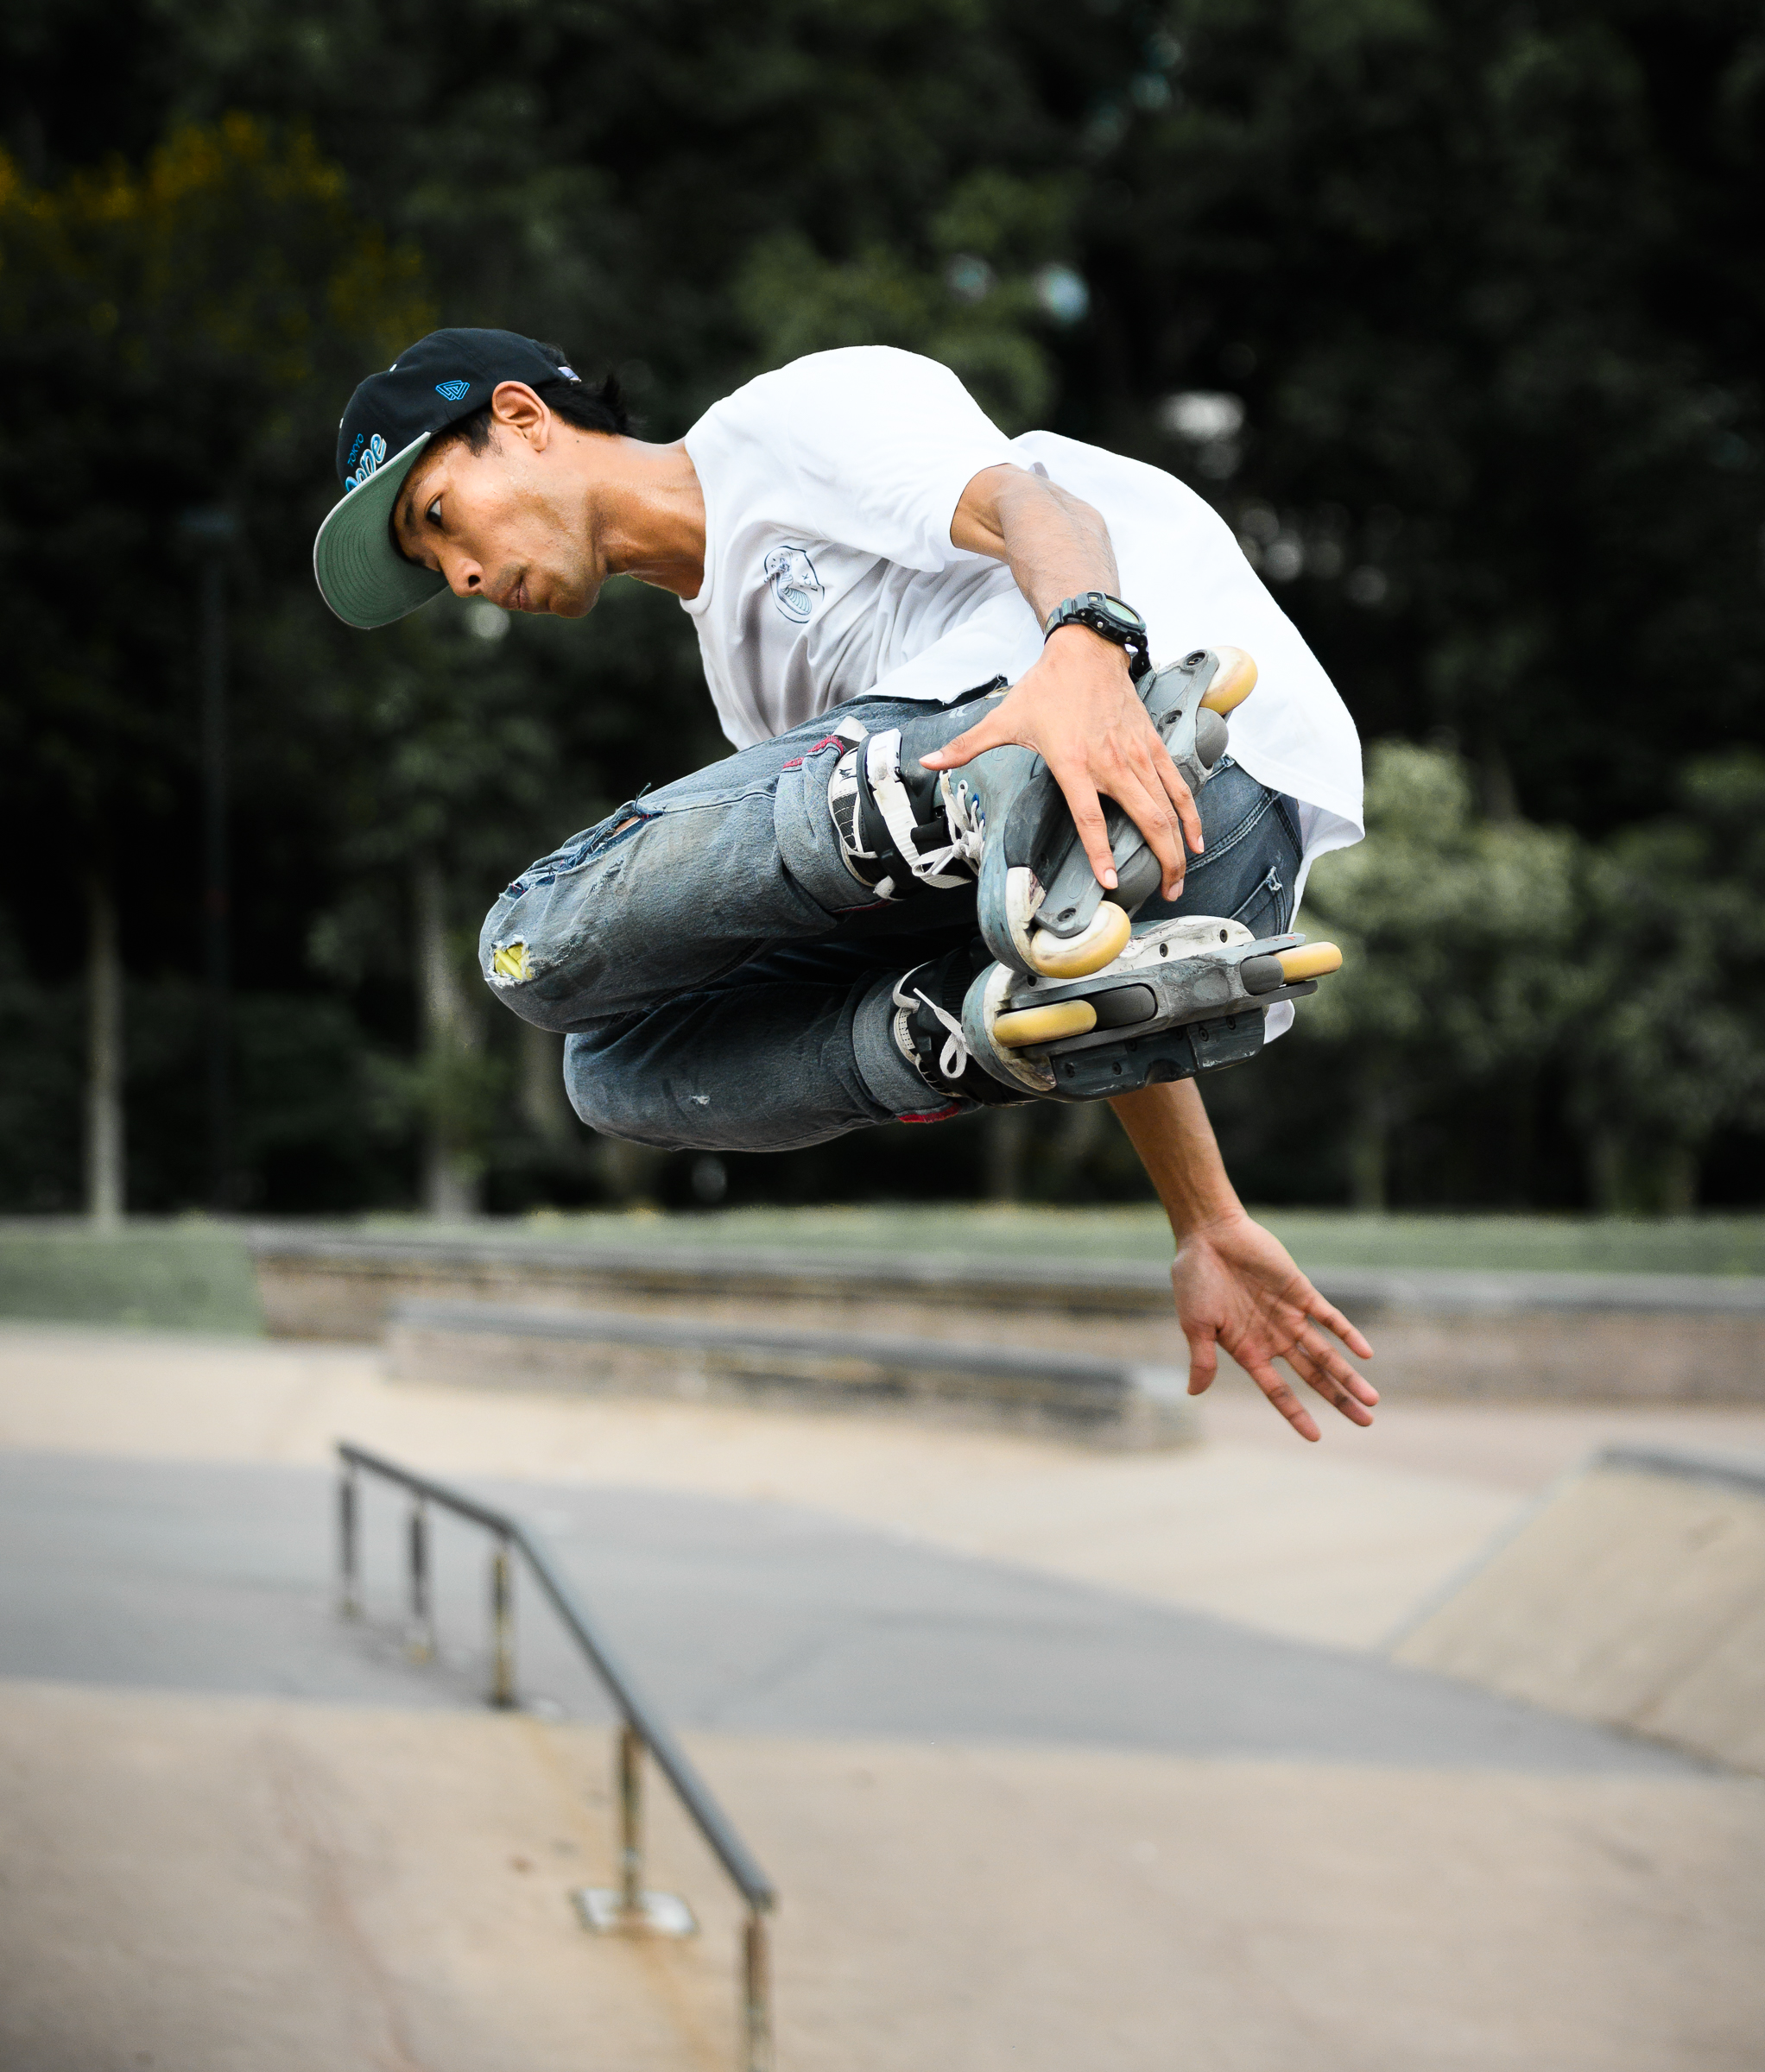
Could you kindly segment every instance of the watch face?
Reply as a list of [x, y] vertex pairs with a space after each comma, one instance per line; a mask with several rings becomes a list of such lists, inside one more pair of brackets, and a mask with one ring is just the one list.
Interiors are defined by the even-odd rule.
[[1139, 614], [1118, 600], [1107, 596], [1098, 596], [1094, 600], [1095, 609], [1113, 624], [1125, 632], [1136, 634], [1145, 631], [1145, 622]]

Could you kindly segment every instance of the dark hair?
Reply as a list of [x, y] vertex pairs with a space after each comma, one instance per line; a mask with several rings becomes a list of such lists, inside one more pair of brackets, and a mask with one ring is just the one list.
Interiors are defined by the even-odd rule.
[[[632, 423], [617, 376], [610, 372], [599, 383], [586, 382], [575, 374], [567, 354], [557, 345], [535, 341], [540, 350], [560, 371], [557, 379], [533, 384], [535, 392], [561, 420], [582, 431], [617, 434], [628, 433]], [[492, 405], [488, 402], [434, 436], [425, 458], [450, 443], [461, 442], [474, 456], [484, 452], [491, 438]]]

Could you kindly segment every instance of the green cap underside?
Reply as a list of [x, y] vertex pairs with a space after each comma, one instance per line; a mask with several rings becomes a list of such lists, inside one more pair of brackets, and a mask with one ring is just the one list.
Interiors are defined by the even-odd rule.
[[405, 559], [394, 546], [389, 526], [394, 504], [414, 462], [433, 434], [426, 433], [384, 464], [358, 488], [346, 493], [323, 521], [314, 541], [313, 565], [316, 580], [327, 604], [344, 622], [365, 629], [387, 625], [418, 609], [447, 587], [441, 575]]

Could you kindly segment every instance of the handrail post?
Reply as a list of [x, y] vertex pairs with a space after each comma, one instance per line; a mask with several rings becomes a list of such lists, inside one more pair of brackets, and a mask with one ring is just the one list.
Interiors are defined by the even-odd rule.
[[642, 1781], [643, 1745], [629, 1722], [622, 1723], [617, 1743], [618, 1791], [620, 1814], [620, 1908], [624, 1914], [634, 1917], [642, 1914], [644, 1897], [643, 1884]]
[[774, 2060], [769, 1938], [765, 1920], [758, 1908], [750, 1908], [743, 1931], [743, 2051], [741, 2072], [773, 2072]]
[[651, 1754], [749, 1905], [743, 1960], [743, 2072], [771, 2072], [773, 2043], [764, 1911], [773, 1904], [772, 1891], [672, 1738], [632, 1689], [544, 1546], [519, 1523], [475, 1499], [351, 1444], [340, 1443], [338, 1507], [340, 1613], [352, 1617], [363, 1611], [360, 1477], [379, 1475], [408, 1492], [410, 1503], [407, 1545], [410, 1618], [408, 1651], [413, 1660], [429, 1660], [437, 1652], [429, 1507], [432, 1502], [488, 1530], [496, 1538], [490, 1561], [491, 1704], [515, 1704], [514, 1556], [523, 1556], [541, 1589], [618, 1703], [620, 1716], [617, 1759], [620, 1830], [618, 1883], [610, 1888], [579, 1888], [572, 1896], [584, 1925], [598, 1933], [674, 1937], [698, 1932], [693, 1911], [680, 1896], [644, 1887], [642, 1766]]
[[427, 1502], [421, 1495], [413, 1499], [408, 1527], [408, 1558], [410, 1606], [412, 1631], [407, 1651], [412, 1661], [429, 1660], [436, 1652], [430, 1569], [430, 1538]]
[[685, 1899], [675, 1894], [645, 1889], [644, 1879], [642, 1785], [645, 1742], [629, 1718], [622, 1721], [617, 1740], [617, 1791], [619, 1812], [618, 1884], [613, 1888], [581, 1888], [573, 1896], [584, 1924], [595, 1933], [681, 1937], [697, 1933], [697, 1921]]
[[513, 1582], [508, 1537], [500, 1535], [490, 1557], [490, 1576], [492, 1638], [492, 1675], [490, 1703], [497, 1708], [509, 1709], [516, 1703], [514, 1663]]
[[359, 1616], [362, 1607], [358, 1576], [358, 1495], [357, 1471], [352, 1462], [345, 1466], [339, 1476], [338, 1495], [339, 1581], [338, 1614], [346, 1619]]

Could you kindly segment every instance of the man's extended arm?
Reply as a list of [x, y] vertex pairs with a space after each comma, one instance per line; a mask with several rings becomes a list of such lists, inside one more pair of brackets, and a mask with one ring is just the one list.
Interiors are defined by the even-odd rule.
[[[1219, 1345], [1249, 1373], [1304, 1438], [1320, 1436], [1310, 1412], [1271, 1363], [1282, 1357], [1301, 1379], [1356, 1424], [1370, 1424], [1377, 1393], [1315, 1327], [1321, 1323], [1362, 1358], [1371, 1355], [1367, 1341], [1306, 1279], [1280, 1242], [1246, 1216], [1226, 1174], [1198, 1090], [1188, 1082], [1155, 1085], [1111, 1102], [1168, 1212], [1179, 1249], [1172, 1273], [1179, 1320], [1191, 1347], [1191, 1393], [1199, 1393], [1212, 1382]], [[1137, 823], [1164, 868], [1166, 897], [1180, 895], [1184, 868], [1183, 838], [1197, 854], [1204, 846], [1194, 804], [1132, 688], [1123, 651], [1082, 628], [1061, 629], [989, 719], [926, 761], [930, 768], [956, 768], [1002, 741], [1019, 741], [1040, 752], [1065, 792], [1095, 869], [1106, 887], [1116, 883], [1098, 793], [1115, 799]], [[1105, 522], [1096, 510], [1045, 479], [1009, 464], [984, 471], [969, 483], [951, 525], [952, 544], [1005, 561], [1040, 620], [1065, 597], [1091, 589], [1115, 594], [1119, 579]]]
[[1317, 1326], [1330, 1331], [1359, 1357], [1370, 1357], [1372, 1349], [1362, 1334], [1310, 1284], [1277, 1239], [1247, 1216], [1227, 1175], [1198, 1090], [1191, 1080], [1150, 1086], [1110, 1102], [1151, 1178], [1168, 1216], [1178, 1249], [1172, 1273], [1177, 1312], [1191, 1351], [1190, 1393], [1200, 1394], [1213, 1380], [1220, 1346], [1244, 1369], [1302, 1437], [1314, 1441], [1321, 1436], [1309, 1410], [1272, 1364], [1282, 1357], [1302, 1380], [1353, 1423], [1369, 1425], [1378, 1393]]

